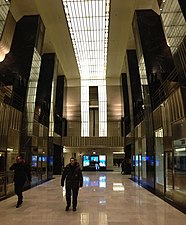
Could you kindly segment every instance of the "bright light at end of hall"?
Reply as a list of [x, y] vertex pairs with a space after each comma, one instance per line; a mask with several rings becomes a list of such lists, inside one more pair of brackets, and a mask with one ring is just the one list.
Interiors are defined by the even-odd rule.
[[108, 38], [109, 14], [109, 10], [110, 0], [74, 0], [62, 0], [72, 41], [73, 46], [79, 70], [81, 79], [105, 79], [106, 75], [107, 52]]

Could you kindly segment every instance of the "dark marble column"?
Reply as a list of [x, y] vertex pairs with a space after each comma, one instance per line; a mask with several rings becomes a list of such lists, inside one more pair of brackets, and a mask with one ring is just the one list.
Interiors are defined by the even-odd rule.
[[141, 87], [139, 70], [138, 65], [136, 50], [127, 50], [127, 54], [128, 70], [130, 78], [131, 96], [133, 116], [134, 127], [140, 123], [143, 119], [143, 110], [142, 106], [143, 104]]
[[171, 80], [170, 76], [171, 72], [175, 69], [173, 58], [169, 47], [167, 44], [163, 28], [161, 21], [161, 17], [152, 10], [137, 10], [134, 17], [133, 24], [133, 28], [137, 49], [138, 62], [143, 56], [144, 60], [145, 71], [148, 85], [143, 85], [144, 99], [144, 117], [146, 132], [146, 156], [147, 174], [146, 185], [154, 190], [155, 186], [155, 163], [154, 140], [154, 129], [153, 122], [152, 111], [157, 107], [166, 99], [167, 90], [161, 87], [166, 80], [170, 82], [176, 80]]
[[44, 125], [44, 126], [49, 127], [49, 121], [50, 109], [51, 99], [52, 83], [54, 71], [55, 63], [56, 58], [54, 53], [50, 53], [48, 54], [43, 54], [41, 61], [41, 65], [38, 83], [36, 97], [36, 109], [40, 108], [39, 113], [39, 122]]
[[[173, 57], [174, 59], [175, 64], [178, 75], [178, 78], [181, 89], [182, 96], [183, 98], [183, 102], [185, 114], [186, 116], [186, 71], [185, 73], [186, 69], [185, 59], [186, 57], [186, 36], [184, 36], [182, 41], [178, 47], [176, 52]], [[186, 1], [184, 0], [178, 0], [181, 9], [185, 20], [186, 21]], [[186, 22], [185, 24], [183, 22], [183, 26], [186, 26]], [[184, 30], [184, 27], [183, 28]]]
[[122, 88], [123, 100], [123, 104], [122, 104], [124, 107], [124, 119], [123, 117], [124, 123], [124, 136], [126, 136], [130, 131], [131, 130], [130, 125], [130, 115], [129, 100], [128, 90], [127, 81], [127, 76], [126, 74], [122, 74], [121, 76], [122, 82]]
[[40, 46], [37, 45], [37, 41], [43, 39], [44, 35], [44, 30], [42, 34], [38, 31], [40, 28], [41, 20], [39, 16], [24, 16], [17, 22], [10, 51], [7, 55], [4, 61], [0, 63], [0, 79], [4, 84], [8, 86], [12, 86], [13, 92], [10, 103], [12, 106], [22, 111], [23, 112], [26, 99], [27, 89], [30, 73], [33, 55], [34, 47], [38, 47], [41, 49], [37, 49], [40, 54], [43, 41], [40, 41]]
[[57, 79], [56, 96], [55, 102], [54, 119], [54, 131], [60, 135], [64, 136], [68, 135], [66, 134], [67, 132], [65, 124], [64, 126], [66, 119], [67, 118], [63, 118], [67, 115], [65, 115], [66, 101], [66, 90], [67, 92], [66, 83], [66, 79], [64, 75], [59, 75]]
[[56, 175], [61, 175], [62, 169], [62, 165], [63, 167], [62, 163], [63, 147], [56, 145], [54, 145], [54, 149], [53, 160], [53, 174]]
[[137, 49], [138, 61], [143, 55], [145, 66], [146, 72], [152, 104], [153, 109], [157, 107], [161, 104], [161, 102], [165, 100], [167, 94], [168, 94], [166, 89], [162, 87], [163, 82], [167, 80], [171, 82], [177, 80], [172, 80], [169, 76], [175, 68], [173, 58], [169, 47], [167, 44], [162, 24], [160, 15], [159, 15], [152, 10], [137, 10], [134, 17], [133, 24], [133, 29], [135, 37]]

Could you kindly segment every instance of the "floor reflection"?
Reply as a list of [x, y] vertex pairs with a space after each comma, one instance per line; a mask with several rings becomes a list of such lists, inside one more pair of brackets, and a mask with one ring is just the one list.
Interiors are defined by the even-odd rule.
[[106, 175], [101, 175], [97, 177], [93, 177], [90, 175], [91, 176], [84, 175], [83, 178], [83, 186], [86, 187], [95, 187], [106, 188]]
[[113, 191], [124, 191], [125, 189], [123, 184], [121, 183], [113, 183]]
[[[87, 225], [92, 224], [92, 221], [95, 221], [95, 218], [93, 219], [91, 214], [87, 213], [81, 213], [81, 214], [80, 218], [81, 216], [80, 222], [81, 220], [81, 225]], [[107, 214], [104, 212], [99, 212], [97, 216], [96, 214], [96, 218], [98, 219], [98, 223], [95, 224], [99, 225], [104, 225], [108, 224], [107, 218]]]
[[74, 212], [71, 207], [68, 212], [65, 211], [66, 203], [65, 188], [62, 189], [60, 184], [61, 176], [56, 176], [53, 180], [46, 182], [23, 193], [24, 197], [24, 201], [22, 207], [18, 209], [15, 208], [17, 198], [16, 196], [0, 201], [1, 215], [0, 225], [12, 225], [25, 224], [25, 220], [29, 225], [33, 224], [46, 225], [60, 225], [64, 224], [71, 225], [131, 225], [185, 225], [186, 216], [173, 207], [129, 179], [129, 175], [123, 175], [119, 172], [83, 172], [84, 180], [84, 186], [79, 190], [77, 211]]

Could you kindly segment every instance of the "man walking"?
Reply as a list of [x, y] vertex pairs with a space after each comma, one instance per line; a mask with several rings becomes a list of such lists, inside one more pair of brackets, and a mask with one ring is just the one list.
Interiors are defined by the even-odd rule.
[[16, 208], [19, 208], [23, 202], [23, 196], [22, 194], [24, 185], [27, 179], [30, 183], [31, 182], [31, 178], [30, 167], [29, 165], [25, 163], [25, 161], [22, 156], [17, 156], [16, 159], [16, 163], [13, 164], [9, 169], [13, 171], [14, 171], [14, 176], [15, 192], [18, 197], [18, 199], [17, 203]]
[[64, 187], [64, 182], [66, 178], [65, 186], [66, 188], [66, 203], [67, 201], [66, 211], [69, 211], [69, 207], [71, 206], [71, 194], [72, 196], [73, 211], [76, 211], [77, 204], [77, 200], [79, 188], [83, 186], [83, 178], [80, 166], [76, 159], [72, 157], [71, 159], [70, 157], [70, 162], [65, 168], [62, 175], [61, 182], [61, 186]]

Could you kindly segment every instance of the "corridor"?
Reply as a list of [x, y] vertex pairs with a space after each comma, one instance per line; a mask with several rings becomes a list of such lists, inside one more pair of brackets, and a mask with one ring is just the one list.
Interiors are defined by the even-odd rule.
[[0, 202], [0, 225], [81, 225], [176, 225], [185, 225], [186, 215], [176, 209], [140, 186], [129, 179], [129, 176], [120, 174], [120, 172], [83, 172], [84, 182], [84, 187], [79, 192], [77, 212], [73, 212], [71, 208], [67, 213], [65, 210], [65, 190], [62, 189], [60, 185], [60, 176], [55, 177], [55, 179], [24, 192], [24, 202], [21, 208], [15, 208], [17, 199], [16, 195]]

